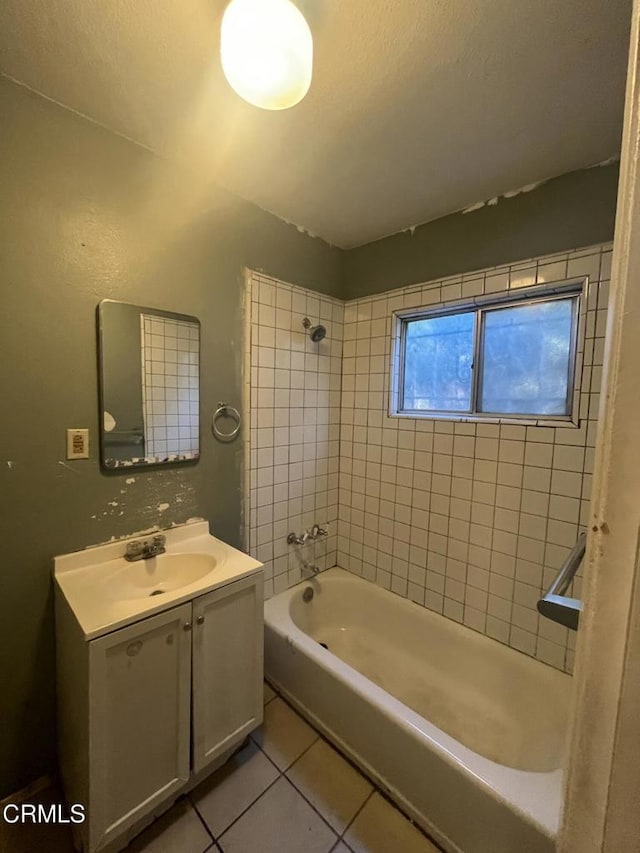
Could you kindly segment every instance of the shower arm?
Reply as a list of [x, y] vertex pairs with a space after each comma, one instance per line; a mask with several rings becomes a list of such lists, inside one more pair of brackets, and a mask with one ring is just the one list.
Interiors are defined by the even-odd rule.
[[586, 533], [582, 532], [563, 564], [558, 574], [543, 597], [537, 602], [537, 608], [540, 613], [547, 618], [573, 630], [577, 630], [583, 605], [581, 601], [564, 595], [571, 583], [584, 557], [586, 546]]

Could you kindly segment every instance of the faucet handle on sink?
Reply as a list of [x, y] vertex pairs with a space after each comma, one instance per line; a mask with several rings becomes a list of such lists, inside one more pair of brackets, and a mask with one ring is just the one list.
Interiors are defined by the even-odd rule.
[[144, 546], [144, 542], [140, 540], [135, 540], [127, 543], [126, 548], [125, 557], [128, 559], [137, 558], [142, 554]]

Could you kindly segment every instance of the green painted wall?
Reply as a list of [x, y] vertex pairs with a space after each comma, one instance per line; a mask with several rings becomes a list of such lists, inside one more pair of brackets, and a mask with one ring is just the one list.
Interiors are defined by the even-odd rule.
[[[0, 383], [1, 417], [0, 507], [2, 554], [2, 591], [0, 595], [0, 798], [55, 767], [54, 635], [51, 578], [53, 556], [157, 524], [164, 526], [199, 515], [209, 520], [215, 534], [237, 545], [240, 541], [241, 503], [241, 444], [217, 444], [207, 427], [217, 399], [241, 405], [241, 292], [245, 265], [326, 293], [339, 293], [341, 253], [249, 204], [180, 173], [141, 148], [5, 80], [0, 80], [0, 279], [2, 293]], [[98, 412], [95, 316], [97, 302], [106, 297], [198, 316], [202, 325], [202, 457], [196, 466], [106, 475], [98, 466]], [[65, 428], [88, 427], [91, 432], [91, 459], [66, 463]], [[160, 502], [170, 503], [165, 513], [157, 511]], [[135, 476], [135, 484], [125, 485], [127, 476]]]
[[536, 189], [465, 214], [456, 213], [417, 227], [414, 233], [404, 232], [345, 252], [343, 268], [343, 298], [351, 299], [417, 283], [555, 252], [606, 242], [613, 238], [618, 180], [618, 163], [607, 166], [572, 172], [547, 182]]

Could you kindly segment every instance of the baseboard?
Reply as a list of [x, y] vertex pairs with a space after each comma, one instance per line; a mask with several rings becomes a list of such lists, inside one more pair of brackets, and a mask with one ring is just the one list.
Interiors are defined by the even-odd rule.
[[35, 780], [24, 788], [8, 796], [0, 801], [0, 808], [12, 803], [16, 804], [28, 801], [41, 791], [47, 789], [53, 785], [52, 777], [48, 775], [43, 775]]

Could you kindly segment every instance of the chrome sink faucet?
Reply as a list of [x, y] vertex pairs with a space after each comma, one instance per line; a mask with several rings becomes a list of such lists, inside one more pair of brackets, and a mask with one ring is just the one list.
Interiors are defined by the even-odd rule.
[[135, 540], [127, 543], [125, 555], [125, 559], [130, 562], [149, 559], [166, 552], [166, 536], [159, 534], [154, 536], [152, 540]]

